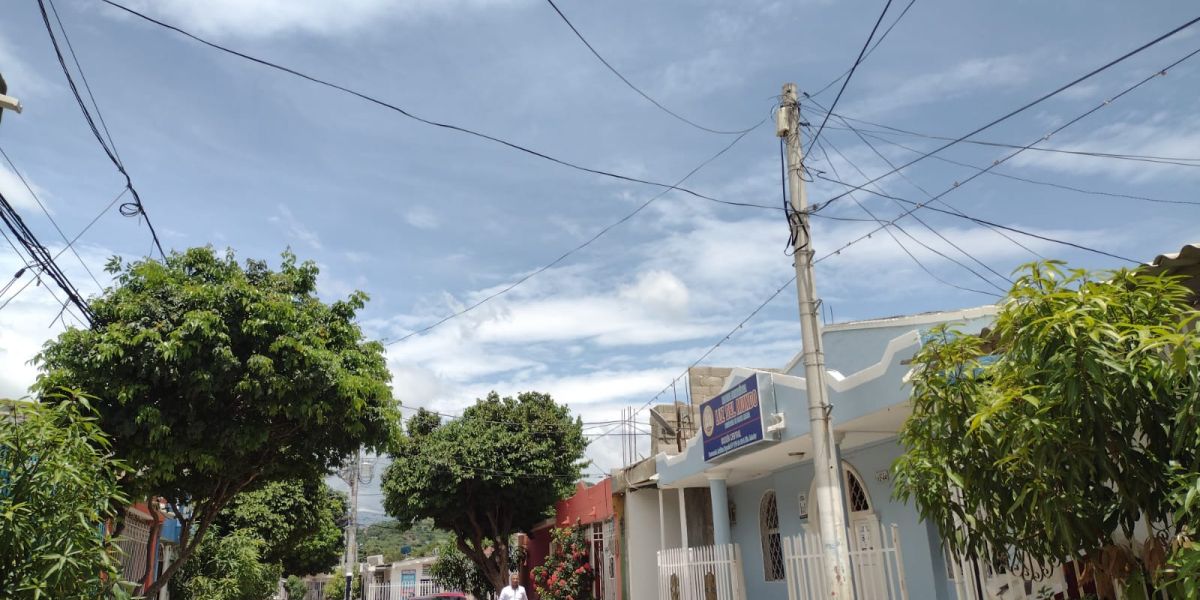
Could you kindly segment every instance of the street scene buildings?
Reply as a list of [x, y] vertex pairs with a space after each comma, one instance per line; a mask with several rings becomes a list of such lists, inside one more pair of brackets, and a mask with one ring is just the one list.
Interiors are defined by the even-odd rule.
[[0, 600], [1196, 600], [1200, 598], [1200, 71], [1200, 16], [1187, 4], [902, 1], [896, 2], [457, 0], [13, 0], [0, 8], [0, 281]]

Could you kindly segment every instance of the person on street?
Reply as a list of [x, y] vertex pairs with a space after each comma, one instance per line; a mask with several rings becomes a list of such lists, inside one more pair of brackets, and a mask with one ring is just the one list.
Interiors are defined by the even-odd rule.
[[512, 574], [510, 577], [510, 585], [502, 588], [499, 596], [499, 600], [529, 600], [524, 587], [519, 584], [519, 574]]

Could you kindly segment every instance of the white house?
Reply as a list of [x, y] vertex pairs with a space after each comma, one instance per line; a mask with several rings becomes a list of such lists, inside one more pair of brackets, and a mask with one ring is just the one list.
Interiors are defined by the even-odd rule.
[[[627, 600], [675, 599], [772, 600], [821, 598], [824, 583], [816, 516], [824, 508], [813, 500], [813, 469], [804, 368], [798, 356], [780, 369], [700, 368], [689, 376], [700, 425], [680, 453], [664, 453], [619, 472], [615, 492], [623, 494]], [[902, 451], [896, 435], [909, 414], [909, 364], [930, 328], [952, 322], [965, 332], [978, 332], [991, 322], [997, 308], [987, 307], [836, 324], [823, 329], [835, 444], [840, 461], [852, 565], [852, 579], [858, 600], [1027, 598], [1045, 586], [1069, 599], [1082, 595], [1070, 567], [1034, 583], [975, 564], [954, 564], [945, 557], [937, 528], [920, 520], [914, 507], [893, 500], [889, 468]]]

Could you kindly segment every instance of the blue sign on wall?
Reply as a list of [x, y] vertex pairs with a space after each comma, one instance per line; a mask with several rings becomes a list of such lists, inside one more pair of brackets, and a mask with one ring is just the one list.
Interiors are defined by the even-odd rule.
[[740, 382], [724, 393], [702, 404], [701, 409], [701, 419], [704, 455], [704, 461], [710, 461], [745, 447], [765, 440], [765, 435], [757, 376], [755, 375]]

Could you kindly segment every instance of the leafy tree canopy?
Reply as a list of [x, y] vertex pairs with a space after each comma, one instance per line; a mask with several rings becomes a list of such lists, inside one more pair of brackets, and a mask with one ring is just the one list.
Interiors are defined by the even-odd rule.
[[[922, 517], [936, 523], [952, 552], [1012, 566], [1017, 572], [1041, 572], [1069, 557], [1083, 556], [1099, 576], [1135, 579], [1134, 572], [1154, 573], [1161, 567], [1165, 538], [1187, 528], [1187, 522], [1172, 521], [1179, 472], [1196, 473], [1200, 431], [1200, 335], [1195, 328], [1197, 313], [1186, 304], [1189, 291], [1173, 279], [1129, 271], [1095, 274], [1063, 268], [1059, 262], [1029, 265], [1002, 303], [992, 331], [972, 336], [944, 328], [936, 331], [915, 358], [911, 416], [900, 433], [906, 452], [895, 464], [897, 497], [915, 501]], [[1122, 541], [1145, 533], [1142, 517], [1150, 522], [1158, 534], [1142, 547]]]
[[580, 420], [571, 418], [569, 408], [556, 404], [549, 395], [533, 392], [502, 398], [494, 392], [466, 410], [462, 417], [442, 424], [429, 412], [420, 412], [408, 423], [407, 434], [398, 439], [392, 451], [393, 461], [383, 476], [384, 506], [388, 513], [403, 522], [427, 518], [437, 527], [454, 533], [457, 548], [483, 571], [496, 590], [507, 582], [509, 567], [509, 537], [519, 531], [527, 531], [546, 517], [555, 502], [571, 494], [580, 475], [586, 442]]
[[343, 528], [347, 513], [347, 499], [343, 493], [333, 490], [321, 480], [289, 480], [268, 483], [260, 488], [238, 494], [219, 515], [214, 526], [220, 532], [249, 531], [264, 541], [261, 559], [264, 563], [281, 565], [285, 575], [309, 575], [327, 572], [339, 563], [344, 547]]
[[99, 534], [103, 523], [116, 517], [127, 500], [120, 490], [117, 481], [126, 467], [108, 457], [110, 442], [97, 423], [87, 399], [78, 394], [49, 393], [59, 403], [51, 405], [6, 401], [0, 413], [0, 589], [4, 598], [19, 600], [45, 598], [80, 600], [123, 593], [114, 587], [122, 575], [116, 547], [111, 537]]
[[279, 566], [264, 563], [261, 559], [264, 543], [254, 532], [241, 530], [224, 535], [210, 536], [203, 541], [192, 560], [185, 565], [179, 575], [171, 581], [171, 597], [183, 600], [269, 600], [276, 591], [281, 572]]
[[[35, 388], [44, 394], [63, 385], [96, 394], [101, 427], [113, 436], [113, 450], [139, 474], [127, 482], [134, 496], [162, 496], [178, 506], [186, 504], [179, 560], [164, 574], [163, 581], [185, 562], [217, 513], [240, 491], [269, 481], [319, 478], [361, 445], [378, 448], [391, 438], [396, 417], [382, 345], [366, 341], [354, 318], [367, 299], [360, 291], [328, 305], [317, 297], [317, 267], [286, 252], [278, 271], [259, 260], [238, 263], [231, 250], [220, 256], [207, 246], [173, 253], [164, 261], [110, 262], [107, 269], [116, 276], [116, 284], [91, 303], [97, 322], [91, 330], [70, 329], [46, 345], [36, 359], [42, 371]], [[161, 581], [146, 592], [156, 593]]]
[[440, 545], [437, 550], [437, 560], [431, 565], [430, 572], [432, 577], [443, 589], [465, 592], [478, 599], [492, 598], [495, 594], [497, 588], [494, 584], [485, 574], [481, 568], [459, 550], [457, 544], [452, 540], [447, 540]]

